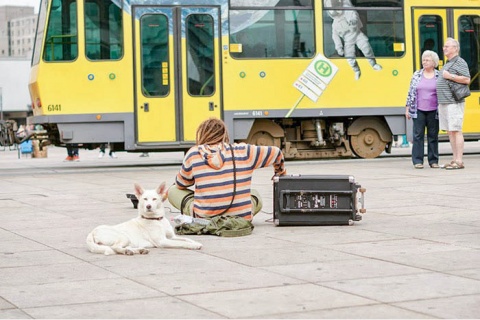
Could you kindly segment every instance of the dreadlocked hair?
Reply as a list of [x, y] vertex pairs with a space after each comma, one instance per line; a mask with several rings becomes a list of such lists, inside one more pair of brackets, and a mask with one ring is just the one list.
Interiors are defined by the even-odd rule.
[[202, 122], [199, 126], [196, 133], [196, 145], [212, 145], [224, 142], [225, 144], [230, 142], [227, 130], [223, 121], [217, 118], [212, 117]]

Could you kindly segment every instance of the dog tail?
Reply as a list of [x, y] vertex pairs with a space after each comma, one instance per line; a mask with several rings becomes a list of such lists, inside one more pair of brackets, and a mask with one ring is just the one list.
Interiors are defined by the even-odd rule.
[[95, 253], [99, 253], [107, 255], [115, 254], [114, 250], [108, 246], [103, 245], [96, 242], [94, 236], [94, 231], [93, 231], [88, 234], [86, 241], [87, 246], [90, 252]]

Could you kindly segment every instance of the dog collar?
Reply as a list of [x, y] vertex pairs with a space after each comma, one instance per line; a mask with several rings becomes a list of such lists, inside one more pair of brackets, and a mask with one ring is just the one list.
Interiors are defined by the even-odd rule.
[[151, 217], [146, 217], [142, 215], [141, 217], [144, 219], [149, 220], [157, 220], [159, 221], [163, 219], [163, 217], [157, 217], [149, 218]]

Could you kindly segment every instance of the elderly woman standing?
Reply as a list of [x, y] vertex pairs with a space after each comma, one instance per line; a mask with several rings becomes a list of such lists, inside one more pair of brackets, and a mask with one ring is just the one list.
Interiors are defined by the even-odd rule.
[[422, 64], [423, 68], [415, 72], [412, 77], [406, 103], [406, 115], [407, 119], [413, 119], [413, 137], [412, 160], [415, 169], [423, 169], [424, 153], [424, 145], [425, 127], [427, 130], [428, 154], [428, 162], [431, 168], [439, 168], [438, 137], [439, 130], [438, 109], [438, 103], [436, 87], [436, 83], [440, 73], [435, 69], [438, 65], [439, 61], [439, 56], [433, 51], [427, 50], [422, 53]]

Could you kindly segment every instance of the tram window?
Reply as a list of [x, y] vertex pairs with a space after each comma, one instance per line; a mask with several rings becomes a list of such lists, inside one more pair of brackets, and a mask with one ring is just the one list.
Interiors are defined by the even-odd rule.
[[78, 54], [77, 21], [77, 4], [76, 0], [53, 0], [51, 4], [49, 15], [49, 21], [47, 29], [43, 58], [46, 61], [71, 61], [77, 58]]
[[186, 36], [186, 43], [187, 45], [186, 52], [188, 87], [189, 94], [193, 96], [209, 96], [215, 93], [215, 78], [214, 67], [215, 63], [214, 38], [214, 30], [213, 19], [210, 15], [204, 14], [192, 14], [187, 17], [186, 22], [187, 31]]
[[303, 57], [312, 57], [315, 53], [314, 13], [313, 10], [230, 10], [230, 54], [235, 58], [280, 58]]
[[119, 7], [110, 0], [89, 0], [85, 2], [85, 45], [87, 58], [93, 60], [115, 60], [120, 59], [123, 54], [123, 34], [122, 11]]
[[34, 45], [32, 63], [33, 65], [37, 65], [40, 61], [42, 49], [42, 44], [44, 37], [44, 27], [47, 15], [47, 1], [42, 1], [40, 6], [39, 9], [39, 14], [37, 23], [37, 27], [35, 40]]
[[289, 7], [296, 6], [294, 7], [303, 6], [307, 6], [312, 7], [313, 0], [230, 0], [230, 6], [233, 7], [282, 7], [289, 6]]
[[[353, 59], [357, 57], [398, 57], [404, 55], [405, 45], [404, 22], [403, 13], [400, 0], [396, 1], [378, 1], [324, 0], [324, 10], [323, 14], [324, 22], [324, 54], [328, 57], [345, 57]], [[355, 8], [354, 10], [348, 8]]]
[[[441, 62], [444, 59], [442, 46], [444, 37], [443, 34], [443, 22], [441, 17], [437, 15], [422, 15], [419, 19], [419, 45], [421, 49], [421, 53], [426, 50], [431, 50], [437, 53]], [[421, 62], [421, 55], [419, 58]]]
[[480, 31], [480, 16], [476, 15], [461, 15], [458, 20], [458, 26], [459, 34], [458, 38], [460, 45], [460, 56], [468, 63], [471, 79], [470, 90], [480, 90], [480, 61], [478, 53], [479, 53]]
[[401, 8], [404, 1], [405, 0], [351, 0], [352, 5], [356, 7], [396, 7]]
[[167, 96], [170, 90], [169, 82], [168, 47], [169, 49], [168, 40], [169, 29], [167, 17], [161, 14], [155, 14], [151, 15], [143, 15], [140, 20], [141, 28], [141, 41], [142, 87], [143, 93], [147, 96]]

